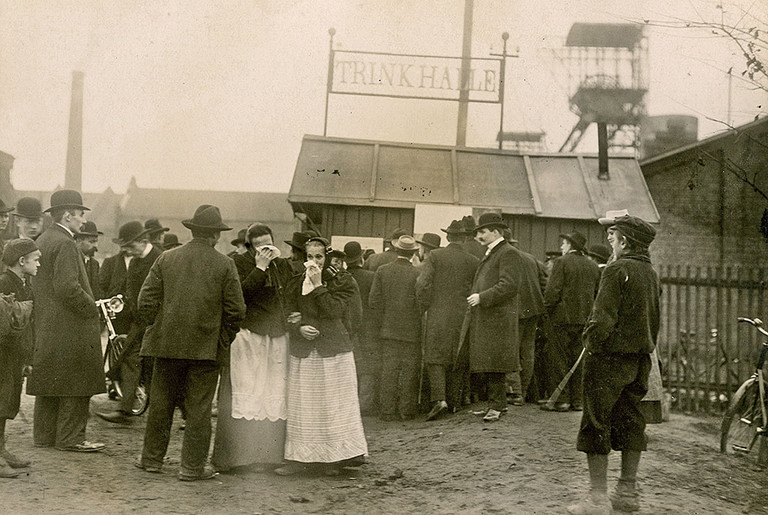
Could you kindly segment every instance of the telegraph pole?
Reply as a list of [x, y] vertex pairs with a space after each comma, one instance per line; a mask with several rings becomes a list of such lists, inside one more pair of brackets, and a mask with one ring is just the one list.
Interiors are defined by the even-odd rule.
[[469, 96], [469, 78], [471, 66], [471, 47], [473, 16], [473, 0], [465, 0], [463, 32], [462, 59], [461, 66], [459, 99], [456, 146], [461, 147], [466, 147], [466, 138]]

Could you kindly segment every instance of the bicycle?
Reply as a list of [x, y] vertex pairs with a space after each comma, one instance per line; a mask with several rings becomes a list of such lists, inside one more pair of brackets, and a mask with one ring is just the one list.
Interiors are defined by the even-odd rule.
[[[758, 441], [758, 437], [765, 437], [768, 426], [768, 416], [766, 404], [766, 387], [763, 369], [768, 353], [768, 331], [763, 328], [763, 322], [758, 318], [752, 319], [740, 316], [737, 321], [751, 324], [766, 338], [763, 342], [754, 373], [740, 386], [733, 398], [724, 416], [721, 427], [721, 438], [720, 447], [721, 453], [735, 455], [746, 455], [750, 453]], [[758, 460], [762, 462], [766, 451], [766, 440], [761, 440], [758, 446], [759, 452]]]
[[[125, 305], [122, 295], [117, 295], [108, 299], [102, 299], [94, 301], [101, 311], [102, 317], [106, 324], [108, 332], [108, 338], [104, 354], [104, 368], [107, 381], [107, 391], [110, 399], [117, 400], [123, 396], [119, 375], [120, 357], [127, 343], [127, 334], [117, 334], [112, 323], [118, 313], [122, 311]], [[146, 386], [141, 382], [136, 386], [135, 401], [131, 409], [131, 413], [136, 416], [143, 414], [147, 409], [149, 400]]]

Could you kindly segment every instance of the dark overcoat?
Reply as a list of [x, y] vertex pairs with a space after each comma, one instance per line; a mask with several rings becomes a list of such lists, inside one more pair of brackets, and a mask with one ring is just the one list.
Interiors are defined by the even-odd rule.
[[94, 299], [102, 299], [101, 293], [100, 280], [99, 273], [100, 275], [100, 266], [98, 261], [94, 258], [85, 257], [85, 264], [86, 272]]
[[233, 259], [236, 266], [246, 304], [246, 316], [239, 326], [257, 334], [277, 337], [285, 334], [288, 330], [287, 322], [286, 289], [294, 274], [290, 261], [283, 258], [275, 258], [264, 271], [257, 267], [253, 255], [249, 252], [235, 255]]
[[125, 286], [126, 301], [131, 312], [135, 313], [138, 305], [138, 297], [142, 286], [154, 262], [162, 255], [163, 251], [153, 245], [151, 249], [147, 255], [143, 257], [135, 257], [131, 260], [126, 277]]
[[391, 248], [381, 253], [377, 253], [369, 257], [365, 262], [363, 266], [364, 269], [374, 272], [383, 265], [388, 264], [394, 262], [397, 258], [397, 252]]
[[524, 319], [536, 316], [542, 315], [545, 311], [543, 292], [547, 282], [547, 277], [542, 263], [535, 259], [535, 257], [512, 246], [513, 250], [520, 254], [523, 266], [521, 272], [520, 295], [519, 318]]
[[[125, 263], [125, 256], [122, 251], [117, 254], [106, 258], [103, 262], [99, 274], [99, 294], [101, 298], [110, 298], [119, 294], [126, 295], [127, 277], [127, 269]], [[127, 334], [133, 321], [132, 310], [128, 309], [119, 313], [113, 321], [113, 326], [118, 334]]]
[[560, 257], [555, 259], [549, 281], [544, 293], [545, 304], [550, 316], [550, 323], [557, 325], [584, 325], [589, 317], [600, 280], [600, 272], [597, 264], [579, 252], [570, 252]]
[[57, 223], [39, 236], [36, 243], [41, 252], [40, 265], [37, 275], [32, 278], [34, 301], [35, 344], [33, 354], [33, 370], [28, 380], [27, 394], [37, 396], [91, 396], [105, 391], [105, 379], [102, 357], [99, 314], [88, 279], [82, 254], [78, 249], [73, 236]]
[[232, 326], [236, 326], [244, 318], [246, 309], [235, 265], [231, 259], [217, 251], [205, 240], [193, 238], [189, 243], [162, 253], [152, 266], [138, 296], [138, 315], [143, 322], [149, 325], [142, 342], [141, 355], [167, 359], [216, 360], [218, 356], [220, 333]]
[[422, 264], [416, 290], [417, 298], [423, 309], [427, 309], [425, 337], [425, 364], [448, 365], [453, 363], [459, 342], [462, 322], [467, 310], [467, 298], [471, 291], [473, 279], [479, 263], [478, 259], [470, 254], [457, 243], [450, 243], [446, 247], [433, 250]]
[[375, 314], [375, 318], [379, 327], [379, 338], [409, 342], [421, 342], [421, 326], [422, 312], [416, 300], [416, 282], [419, 272], [408, 259], [397, 258], [394, 262], [379, 267], [375, 273], [369, 296], [369, 305]]
[[474, 278], [471, 293], [479, 293], [481, 303], [470, 311], [470, 343], [469, 348], [470, 366], [471, 372], [487, 372], [508, 373], [520, 370], [518, 325], [519, 307], [520, 274], [523, 264], [521, 255], [505, 242], [501, 242], [492, 249], [490, 254], [481, 261]]

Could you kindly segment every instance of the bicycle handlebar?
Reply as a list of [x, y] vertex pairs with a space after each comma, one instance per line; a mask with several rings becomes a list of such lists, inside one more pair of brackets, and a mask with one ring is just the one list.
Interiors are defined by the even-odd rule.
[[768, 338], [768, 331], [763, 328], [763, 322], [759, 318], [753, 319], [755, 320], [745, 317], [738, 317], [738, 322], [743, 322], [748, 323], [752, 325], [762, 334]]

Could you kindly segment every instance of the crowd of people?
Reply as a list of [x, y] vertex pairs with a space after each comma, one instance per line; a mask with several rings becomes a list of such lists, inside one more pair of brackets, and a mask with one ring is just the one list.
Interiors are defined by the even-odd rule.
[[[598, 222], [606, 226], [608, 244], [587, 247], [587, 238], [579, 232], [560, 234], [560, 252], [549, 253], [543, 262], [516, 247], [516, 240], [501, 215], [491, 212], [446, 223], [443, 237], [429, 232], [418, 239], [398, 228], [385, 243], [385, 251], [369, 255], [356, 240], [337, 250], [314, 230], [293, 233], [290, 257], [282, 257], [269, 226], [256, 222], [239, 231], [228, 256], [214, 249], [222, 232], [229, 231], [217, 206], [203, 205], [184, 224], [193, 238], [184, 245], [155, 219], [124, 223], [114, 241], [121, 251], [100, 263], [94, 258], [101, 232], [85, 218], [87, 210], [78, 191], [54, 191], [46, 211], [35, 198], [22, 198], [11, 208], [0, 201], [0, 233], [13, 215], [19, 235], [3, 243], [0, 292], [5, 303], [18, 312], [10, 329], [0, 332], [0, 477], [13, 477], [31, 463], [5, 449], [4, 423], [17, 415], [25, 375], [28, 394], [35, 396], [33, 445], [75, 452], [98, 452], [105, 446], [86, 439], [90, 397], [104, 392], [109, 379], [122, 385], [118, 408], [97, 414], [110, 423], [131, 424], [136, 387], [143, 380], [150, 386], [144, 445], [135, 466], [152, 473], [162, 470], [176, 406], [185, 419], [179, 480], [208, 479], [234, 468], [259, 464], [285, 476], [312, 470], [331, 476], [363, 463], [368, 452], [361, 414], [387, 421], [414, 419], [439, 420], [471, 405], [486, 424], [496, 422], [529, 401], [550, 412], [584, 411], [576, 447], [587, 454], [591, 488], [584, 501], [568, 509], [573, 513], [608, 513], [612, 506], [633, 511], [639, 506], [636, 478], [647, 418], [655, 411], [643, 407], [659, 323], [659, 285], [647, 251], [656, 231], [648, 223], [625, 212], [610, 212]], [[101, 350], [102, 325], [95, 299], [122, 295], [126, 308], [113, 320], [116, 331], [128, 336], [117, 366], [105, 378]], [[622, 451], [622, 477], [609, 500], [606, 482], [607, 455], [613, 449]], [[571, 369], [574, 375], [557, 399], [548, 399]], [[216, 435], [212, 434], [211, 411], [218, 390]], [[43, 231], [46, 212], [53, 223]], [[215, 438], [210, 464], [207, 451]]]

